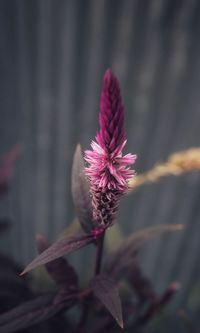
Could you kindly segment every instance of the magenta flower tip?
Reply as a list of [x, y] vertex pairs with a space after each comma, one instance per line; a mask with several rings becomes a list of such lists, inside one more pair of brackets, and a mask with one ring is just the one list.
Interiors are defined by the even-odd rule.
[[109, 68], [108, 68], [105, 73], [104, 76], [104, 81], [112, 79], [113, 75], [114, 76], [111, 69]]
[[122, 157], [122, 151], [126, 143], [126, 140], [124, 126], [124, 110], [118, 81], [109, 68], [105, 73], [104, 78], [100, 102], [99, 124], [100, 128], [96, 136], [96, 143], [94, 140], [91, 145], [92, 149], [85, 152], [85, 159], [88, 164], [86, 172], [90, 182], [93, 208], [94, 221], [99, 225], [110, 225], [113, 221], [118, 205], [119, 197], [125, 193], [128, 188], [128, 180], [133, 177], [134, 171], [130, 169], [130, 165], [134, 163], [136, 159], [136, 155], [128, 154]]
[[105, 72], [103, 86], [100, 102], [100, 106], [99, 121], [100, 129], [96, 136], [97, 142], [109, 152], [113, 151], [117, 147], [122, 144], [125, 139], [124, 122], [124, 109], [121, 98], [119, 84], [117, 78], [115, 77], [110, 69]]

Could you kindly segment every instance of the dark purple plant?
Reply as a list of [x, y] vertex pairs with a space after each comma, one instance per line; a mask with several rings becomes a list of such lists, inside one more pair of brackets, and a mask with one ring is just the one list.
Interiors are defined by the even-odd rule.
[[[51, 308], [51, 311], [47, 311], [43, 304], [47, 307], [49, 302], [52, 298], [52, 293], [35, 299], [33, 301], [29, 301], [37, 296], [32, 290], [30, 283], [30, 279], [25, 276], [22, 280], [19, 274], [22, 269], [20, 265], [7, 255], [0, 253], [0, 315], [0, 332], [4, 333], [9, 332], [17, 331], [30, 326], [34, 323], [36, 324], [45, 319], [52, 318], [44, 323], [37, 325], [34, 330], [28, 330], [27, 333], [41, 332], [53, 332], [53, 326], [58, 323], [58, 317], [56, 314], [54, 304]], [[7, 194], [10, 189], [10, 182], [13, 175], [17, 159], [21, 151], [21, 145], [15, 145], [6, 153], [0, 158], [0, 199]], [[11, 228], [14, 222], [10, 218], [4, 217], [0, 217], [0, 236], [3, 237], [3, 234]], [[63, 317], [59, 316], [59, 327], [64, 326], [66, 332], [67, 323]], [[15, 307], [21, 302], [22, 306]], [[52, 319], [53, 310], [55, 315]], [[10, 311], [8, 311], [14, 307], [16, 308]]]
[[4, 195], [6, 193], [9, 188], [10, 182], [14, 169], [16, 161], [21, 152], [22, 149], [20, 145], [14, 145], [11, 150], [5, 154], [0, 158], [0, 195]]
[[[173, 284], [160, 296], [156, 293], [149, 279], [143, 276], [138, 260], [138, 251], [145, 242], [160, 234], [181, 229], [180, 225], [175, 226], [153, 227], [138, 232], [130, 236], [122, 243], [118, 249], [107, 255], [102, 266], [105, 232], [115, 221], [120, 198], [128, 192], [130, 178], [134, 177], [134, 171], [129, 168], [136, 161], [136, 155], [129, 154], [121, 155], [126, 143], [126, 137], [124, 127], [124, 109], [120, 93], [119, 84], [116, 78], [110, 69], [105, 72], [100, 104], [99, 123], [100, 128], [96, 136], [96, 141], [92, 141], [92, 150], [86, 150], [83, 159], [80, 144], [77, 148], [74, 157], [72, 172], [72, 194], [78, 218], [83, 230], [74, 235], [64, 235], [50, 246], [43, 236], [37, 236], [36, 241], [39, 254], [23, 271], [22, 275], [39, 266], [44, 265], [49, 275], [57, 285], [57, 290], [52, 293], [45, 294], [23, 304], [0, 317], [0, 332], [9, 333], [17, 331], [46, 320], [75, 306], [79, 306], [81, 313], [79, 321], [70, 325], [70, 332], [90, 332], [94, 333], [107, 332], [115, 332], [124, 327], [125, 318], [125, 328], [131, 330], [137, 327], [141, 327], [157, 314], [171, 298], [177, 289], [177, 284]], [[62, 256], [90, 244], [96, 248], [96, 258], [94, 266], [94, 273], [85, 289], [80, 288], [78, 277], [73, 267]], [[130, 289], [129, 298], [125, 297], [119, 283], [122, 279], [129, 283]], [[119, 287], [122, 294], [122, 302], [119, 293]], [[114, 325], [113, 317], [119, 326]]]

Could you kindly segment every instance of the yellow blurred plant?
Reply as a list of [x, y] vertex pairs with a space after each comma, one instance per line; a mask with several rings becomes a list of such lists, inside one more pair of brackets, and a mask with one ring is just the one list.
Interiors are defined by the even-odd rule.
[[169, 156], [166, 162], [159, 164], [155, 165], [152, 169], [140, 175], [138, 175], [131, 179], [129, 183], [131, 190], [134, 190], [143, 185], [149, 183], [159, 181], [163, 177], [172, 175], [174, 176], [178, 176], [191, 171], [200, 170], [200, 148], [191, 148], [184, 151], [177, 152]]

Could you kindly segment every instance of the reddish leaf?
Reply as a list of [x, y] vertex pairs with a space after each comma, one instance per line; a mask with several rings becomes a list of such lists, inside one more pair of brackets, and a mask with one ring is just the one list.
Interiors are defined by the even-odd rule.
[[70, 237], [66, 235], [59, 239], [43, 252], [32, 261], [25, 269], [21, 274], [22, 275], [32, 270], [37, 267], [48, 263], [56, 259], [61, 257], [66, 254], [70, 253], [79, 249], [87, 245], [93, 241], [93, 235], [82, 235], [70, 236]]
[[74, 155], [72, 170], [72, 194], [74, 203], [79, 220], [84, 230], [88, 233], [90, 233], [92, 229], [93, 224], [92, 223], [92, 214], [91, 199], [89, 189], [89, 185], [85, 176], [84, 167], [84, 161], [81, 152], [81, 146], [79, 145], [78, 144]]
[[5, 193], [7, 191], [9, 184], [10, 179], [13, 173], [13, 172], [15, 165], [16, 160], [21, 152], [21, 150], [22, 150], [20, 145], [15, 145], [10, 151], [3, 156], [1, 157], [0, 164], [0, 193], [1, 195]]
[[147, 228], [134, 233], [126, 239], [118, 249], [114, 251], [108, 256], [104, 266], [104, 270], [110, 277], [110, 275], [116, 279], [118, 279], [122, 276], [126, 275], [126, 273], [130, 268], [137, 253], [137, 252], [141, 247], [145, 243], [150, 240], [157, 236], [161, 235], [167, 232], [179, 231], [183, 229], [183, 226], [180, 224], [176, 225], [172, 225], [156, 226]]
[[64, 303], [55, 305], [53, 302], [55, 294], [45, 294], [33, 300], [27, 302], [4, 314], [0, 315], [0, 333], [9, 333], [18, 331], [26, 328], [46, 320], [54, 316], [64, 309], [66, 310], [74, 305], [74, 299], [69, 299]]
[[[62, 258], [58, 258], [46, 264], [45, 266], [49, 274], [59, 287], [65, 290], [65, 293], [75, 290], [78, 288], [78, 278], [76, 273], [74, 269], [71, 265], [69, 265], [66, 259]], [[42, 236], [41, 235], [37, 235], [36, 237], [36, 241], [39, 254], [43, 252], [48, 248], [49, 248], [49, 245], [46, 239]]]
[[113, 280], [106, 276], [100, 275], [98, 275], [91, 280], [90, 285], [95, 295], [104, 305], [114, 318], [120, 327], [123, 328], [123, 322], [122, 313], [121, 302], [117, 286]]
[[159, 301], [160, 308], [164, 306], [172, 299], [175, 294], [181, 287], [180, 283], [178, 282], [175, 282], [171, 283], [167, 289], [160, 298]]

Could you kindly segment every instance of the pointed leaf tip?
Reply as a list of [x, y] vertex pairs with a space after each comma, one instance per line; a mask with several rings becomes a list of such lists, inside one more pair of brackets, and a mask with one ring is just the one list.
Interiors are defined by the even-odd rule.
[[[78, 278], [76, 273], [74, 269], [68, 262], [65, 258], [60, 257], [50, 262], [45, 264], [46, 269], [48, 273], [50, 276], [61, 289], [62, 287], [62, 295], [64, 291], [66, 295], [70, 290], [79, 288], [78, 287]], [[37, 236], [36, 234], [36, 243], [38, 251], [39, 255], [40, 254], [44, 251], [50, 246], [47, 241], [43, 236], [38, 234]], [[61, 297], [60, 293], [58, 297]]]
[[124, 327], [122, 315], [122, 311], [121, 302], [118, 289], [114, 281], [105, 275], [99, 275], [95, 277], [90, 281], [90, 285], [92, 289], [94, 294], [104, 305], [116, 321], [119, 326], [123, 329]]
[[49, 247], [45, 250], [30, 263], [24, 270], [20, 275], [23, 275], [28, 272], [38, 267], [54, 260], [61, 257], [66, 254], [70, 253], [79, 249], [91, 243], [92, 242], [94, 237], [90, 234], [91, 235], [84, 235], [66, 236], [66, 235], [59, 239]]

